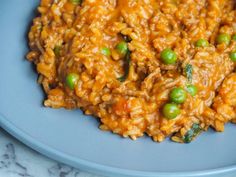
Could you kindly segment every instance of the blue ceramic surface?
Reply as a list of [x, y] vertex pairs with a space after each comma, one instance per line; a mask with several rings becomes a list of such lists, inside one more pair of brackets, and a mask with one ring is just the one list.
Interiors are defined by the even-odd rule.
[[27, 44], [27, 33], [39, 1], [33, 0], [3, 0], [0, 6], [0, 123], [2, 127], [24, 143], [36, 150], [50, 157], [81, 169], [108, 176], [159, 177], [178, 177], [203, 176], [210, 177], [235, 176], [236, 168], [236, 125], [227, 125], [224, 133], [215, 133], [212, 129], [203, 134], [190, 144], [178, 144], [167, 140], [160, 144], [153, 142], [149, 137], [144, 137], [136, 141], [121, 138], [108, 132], [102, 132], [97, 128], [99, 124], [97, 120], [91, 117], [85, 116], [79, 110], [75, 111], [55, 110], [43, 107], [41, 103], [44, 97], [41, 87], [36, 83], [37, 75], [32, 64], [25, 60], [25, 55], [28, 51]]

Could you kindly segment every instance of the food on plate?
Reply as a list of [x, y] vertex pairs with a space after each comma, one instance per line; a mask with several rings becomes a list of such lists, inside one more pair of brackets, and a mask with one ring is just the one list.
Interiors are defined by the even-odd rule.
[[197, 135], [211, 127], [218, 131], [224, 131], [224, 123], [231, 122], [236, 123], [236, 76], [235, 72], [236, 60], [236, 4], [234, 0], [168, 0], [164, 1], [152, 0], [41, 0], [38, 10], [40, 15], [34, 19], [29, 35], [29, 45], [31, 49], [27, 56], [28, 60], [34, 63], [39, 74], [38, 82], [42, 85], [47, 97], [44, 102], [45, 106], [53, 108], [82, 109], [85, 114], [97, 117], [101, 123], [100, 128], [134, 140], [146, 134], [159, 143], [168, 137], [177, 142], [188, 143], [195, 139]]

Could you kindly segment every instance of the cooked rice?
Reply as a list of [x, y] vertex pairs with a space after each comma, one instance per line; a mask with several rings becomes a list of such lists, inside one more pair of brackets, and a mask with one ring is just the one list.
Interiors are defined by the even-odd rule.
[[[28, 60], [36, 64], [39, 75], [38, 82], [42, 85], [47, 96], [44, 105], [52, 108], [81, 109], [87, 114], [95, 115], [101, 122], [101, 129], [134, 139], [146, 134], [156, 141], [160, 142], [171, 135], [174, 141], [183, 142], [182, 138], [194, 124], [199, 124], [203, 130], [213, 127], [217, 131], [223, 131], [225, 122], [236, 122], [236, 73], [233, 73], [236, 65], [229, 57], [229, 52], [236, 50], [236, 41], [232, 40], [229, 45], [222, 44], [216, 45], [216, 37], [219, 33], [236, 34], [236, 13], [234, 0], [104, 0], [84, 0], [81, 5], [76, 5], [70, 0], [42, 0], [38, 9], [40, 16], [34, 19], [29, 35], [29, 45], [31, 49], [27, 56]], [[181, 113], [177, 118], [170, 120], [165, 118], [162, 114], [162, 107], [168, 100], [170, 90], [176, 87], [185, 88], [189, 81], [182, 71], [186, 64], [191, 64], [193, 68], [192, 82], [198, 89], [198, 94], [194, 97], [188, 94], [186, 101], [180, 105]], [[118, 80], [124, 73], [124, 60], [115, 49], [117, 44], [123, 40], [122, 35], [129, 36], [132, 40], [128, 45], [131, 55], [131, 62], [127, 79], [123, 83]], [[178, 62], [174, 65], [164, 65], [160, 59], [160, 52], [166, 48], [172, 48], [178, 56]], [[77, 73], [80, 78], [74, 90], [69, 89], [65, 83], [65, 79], [68, 73]], [[209, 47], [195, 47], [195, 42], [202, 38], [207, 39], [210, 43]], [[103, 46], [111, 49], [111, 56], [105, 56], [99, 51]], [[54, 49], [60, 46], [60, 56], [56, 55]]]

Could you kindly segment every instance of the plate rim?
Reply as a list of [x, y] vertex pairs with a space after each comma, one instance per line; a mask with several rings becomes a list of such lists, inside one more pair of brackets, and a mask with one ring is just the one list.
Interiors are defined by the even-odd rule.
[[45, 156], [55, 160], [83, 170], [89, 172], [107, 176], [107, 175], [111, 176], [134, 177], [173, 177], [171, 176], [178, 177], [194, 177], [210, 175], [217, 175], [236, 171], [236, 165], [226, 166], [224, 167], [205, 170], [201, 170], [186, 172], [183, 171], [179, 172], [153, 172], [143, 171], [131, 170], [114, 167], [103, 165], [97, 163], [82, 159], [73, 157], [65, 153], [59, 151], [42, 142], [38, 141], [28, 134], [23, 130], [19, 128], [10, 121], [0, 112], [0, 126], [11, 135], [30, 148], [40, 153]]
[[30, 148], [50, 158], [55, 160], [69, 165], [82, 170], [101, 175], [108, 176], [136, 177], [189, 177], [212, 176], [232, 172], [236, 172], [236, 165], [225, 166], [220, 168], [214, 168], [206, 170], [202, 170], [185, 172], [186, 171], [178, 172], [153, 172], [143, 171], [131, 170], [122, 168], [112, 167], [108, 165], [104, 165], [79, 158], [76, 158], [66, 153], [59, 151], [40, 141], [34, 138], [33, 136], [26, 132], [8, 119], [7, 116], [4, 116], [4, 112], [0, 111], [0, 126], [4, 129], [10, 134], [24, 144]]

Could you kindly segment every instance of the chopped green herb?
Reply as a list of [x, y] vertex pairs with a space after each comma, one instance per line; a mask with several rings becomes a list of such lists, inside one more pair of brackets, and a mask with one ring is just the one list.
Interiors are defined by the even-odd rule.
[[187, 64], [185, 67], [184, 71], [186, 75], [189, 82], [191, 83], [192, 81], [193, 67], [191, 64]]
[[236, 41], [236, 35], [235, 33], [232, 37], [232, 40]]
[[55, 49], [53, 50], [56, 57], [60, 57], [61, 50], [61, 46], [57, 45], [53, 48]]
[[83, 1], [84, 0], [70, 0], [71, 3], [75, 5], [81, 5]]
[[125, 72], [123, 76], [117, 79], [121, 82], [124, 82], [127, 78], [129, 74], [129, 71], [131, 59], [131, 53], [129, 49], [126, 54], [124, 60], [125, 58], [124, 63], [124, 70]]
[[185, 143], [189, 143], [194, 140], [194, 139], [202, 130], [202, 129], [199, 124], [195, 123], [194, 123], [191, 128], [185, 135], [183, 138], [183, 142]]

